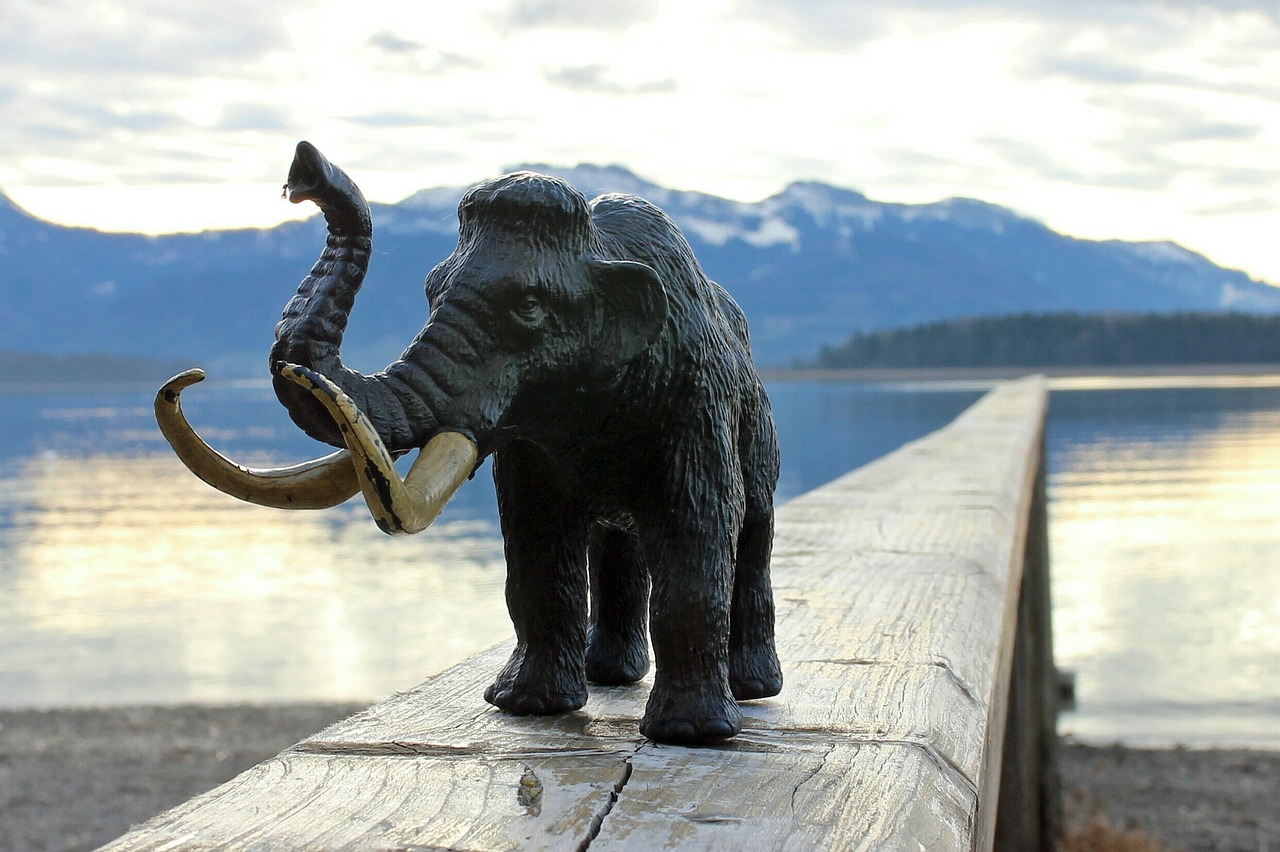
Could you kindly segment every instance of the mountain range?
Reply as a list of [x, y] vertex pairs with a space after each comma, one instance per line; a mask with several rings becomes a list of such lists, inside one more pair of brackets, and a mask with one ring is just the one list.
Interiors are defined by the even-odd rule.
[[[822, 344], [839, 344], [855, 333], [954, 318], [1018, 313], [1223, 311], [1280, 312], [1280, 290], [1170, 242], [1081, 241], [1000, 207], [965, 197], [918, 205], [877, 202], [855, 191], [812, 182], [794, 183], [776, 195], [752, 204], [653, 185], [620, 167], [582, 166], [573, 169], [527, 166], [566, 178], [590, 197], [609, 190], [636, 193], [663, 207], [684, 230], [708, 274], [730, 289], [750, 319], [756, 360], [767, 367], [814, 359]], [[0, 194], [0, 349], [55, 355], [100, 352], [114, 355], [185, 360], [225, 376], [265, 375], [267, 354], [279, 312], [324, 245], [324, 222], [319, 216], [269, 229], [147, 236], [59, 226], [34, 218]], [[465, 187], [423, 190], [394, 205], [373, 204], [374, 251], [370, 272], [354, 310], [344, 352], [352, 367], [373, 371], [394, 358], [420, 328], [428, 313], [421, 281], [432, 266], [451, 252], [457, 236], [456, 205]]]

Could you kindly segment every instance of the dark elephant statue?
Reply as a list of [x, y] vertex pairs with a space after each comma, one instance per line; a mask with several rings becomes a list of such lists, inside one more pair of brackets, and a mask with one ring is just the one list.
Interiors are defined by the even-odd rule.
[[[368, 266], [372, 228], [368, 206], [352, 181], [307, 142], [301, 142], [285, 187], [291, 201], [315, 201], [327, 219], [329, 236], [323, 253], [284, 310], [270, 358], [276, 394], [305, 433], [344, 450], [292, 468], [255, 470], [236, 465], [207, 446], [184, 420], [177, 395], [204, 375], [194, 370], [172, 379], [156, 397], [160, 427], [183, 461], [203, 480], [241, 499], [288, 509], [336, 505], [360, 490], [383, 531], [410, 534], [427, 526], [480, 460], [492, 453], [508, 569], [506, 597], [518, 644], [484, 697], [512, 714], [556, 714], [584, 706], [588, 684], [634, 683], [648, 671], [647, 621], [656, 660], [655, 678], [640, 729], [649, 738], [668, 743], [702, 743], [732, 737], [742, 729], [737, 701], [773, 696], [781, 689], [769, 571], [778, 450], [770, 406], [751, 359], [745, 317], [723, 288], [706, 277], [681, 231], [660, 209], [638, 197], [610, 193], [590, 201], [564, 181], [526, 171], [475, 186], [460, 202], [458, 247], [426, 276], [429, 322], [396, 362], [369, 376], [345, 367], [338, 352], [351, 308]], [[422, 448], [403, 480], [392, 465], [394, 456]]]

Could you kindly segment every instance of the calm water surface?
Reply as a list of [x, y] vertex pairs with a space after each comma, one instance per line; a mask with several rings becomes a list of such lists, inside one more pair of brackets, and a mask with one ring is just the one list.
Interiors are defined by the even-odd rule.
[[[411, 539], [390, 539], [377, 531], [359, 501], [325, 512], [284, 512], [245, 505], [205, 487], [182, 468], [154, 429], [148, 392], [0, 395], [0, 706], [70, 706], [95, 704], [375, 699], [421, 679], [511, 633], [502, 598], [503, 563], [487, 469], [461, 491], [434, 527]], [[1049, 428], [1051, 538], [1058, 662], [1077, 673], [1079, 706], [1059, 726], [1088, 740], [1280, 745], [1280, 379], [1202, 379], [1055, 381]], [[790, 498], [945, 424], [986, 390], [979, 384], [774, 383], [771, 387], [785, 457], [778, 498]], [[189, 417], [212, 443], [240, 460], [261, 465], [302, 459], [325, 451], [295, 430], [265, 385], [210, 383], [184, 396]]]

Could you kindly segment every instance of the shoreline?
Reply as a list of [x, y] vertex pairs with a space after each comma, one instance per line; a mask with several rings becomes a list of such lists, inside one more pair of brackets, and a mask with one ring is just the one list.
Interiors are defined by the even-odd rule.
[[[957, 381], [994, 382], [1018, 379], [1031, 375], [1043, 375], [1050, 379], [1111, 378], [1228, 377], [1280, 377], [1280, 363], [1228, 363], [1224, 364], [1179, 364], [1058, 366], [936, 367], [841, 369], [758, 367], [757, 372], [766, 381], [892, 383], [901, 382], [940, 382]], [[0, 379], [0, 393], [16, 394], [153, 391], [167, 380], [168, 376], [154, 380], [110, 378], [95, 380], [83, 378], [46, 380]], [[215, 383], [244, 384], [268, 386], [271, 378], [264, 376], [228, 376], [213, 379]]]
[[1050, 379], [1109, 378], [1230, 377], [1249, 377], [1280, 376], [1280, 363], [1246, 363], [1241, 364], [1168, 364], [1088, 366], [934, 367], [843, 369], [789, 368], [758, 368], [761, 378], [767, 381], [847, 382], [1007, 381], [1034, 375], [1043, 375]]
[[[267, 705], [195, 705], [84, 709], [0, 710], [0, 820], [7, 848], [29, 850], [83, 850], [107, 843], [134, 825], [209, 789], [368, 705], [363, 702]], [[1068, 738], [1060, 740], [1059, 758], [1064, 802], [1072, 825], [1101, 820], [1118, 830], [1142, 830], [1170, 846], [1187, 850], [1280, 848], [1280, 751], [1241, 749], [1142, 748], [1084, 744]]]

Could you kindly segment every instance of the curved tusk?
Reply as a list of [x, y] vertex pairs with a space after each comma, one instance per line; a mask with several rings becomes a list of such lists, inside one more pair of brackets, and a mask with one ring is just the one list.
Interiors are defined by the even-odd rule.
[[307, 389], [324, 404], [342, 431], [355, 461], [354, 466], [368, 506], [379, 528], [391, 535], [418, 533], [432, 523], [448, 501], [474, 470], [478, 457], [478, 448], [470, 438], [457, 432], [444, 432], [436, 435], [425, 445], [403, 481], [395, 469], [393, 461], [376, 430], [352, 399], [326, 377], [307, 368], [285, 363], [280, 369], [280, 374]]
[[168, 381], [156, 394], [154, 410], [160, 430], [179, 458], [195, 475], [216, 489], [245, 501], [275, 508], [300, 509], [320, 509], [338, 505], [356, 494], [361, 488], [349, 451], [342, 450], [321, 458], [287, 467], [271, 469], [253, 469], [236, 464], [209, 446], [193, 429], [183, 414], [179, 399], [182, 390], [205, 379], [203, 370], [193, 369], [179, 374]]

